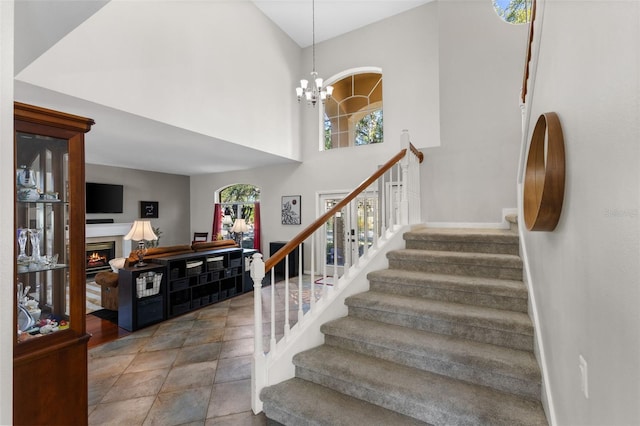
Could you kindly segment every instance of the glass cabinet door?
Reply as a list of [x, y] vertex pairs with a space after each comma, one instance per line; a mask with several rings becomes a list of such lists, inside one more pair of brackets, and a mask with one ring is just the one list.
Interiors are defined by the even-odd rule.
[[22, 132], [16, 132], [16, 203], [15, 214], [17, 247], [16, 278], [18, 342], [23, 342], [69, 329], [71, 298], [69, 283], [69, 238], [68, 234], [69, 218], [68, 188], [69, 184], [69, 153], [68, 140]]

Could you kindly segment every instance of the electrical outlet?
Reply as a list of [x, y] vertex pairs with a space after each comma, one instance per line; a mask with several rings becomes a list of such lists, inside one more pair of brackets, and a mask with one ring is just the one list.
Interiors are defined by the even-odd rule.
[[588, 385], [588, 366], [586, 361], [582, 355], [579, 355], [579, 366], [581, 378], [581, 390], [587, 400], [589, 398]]

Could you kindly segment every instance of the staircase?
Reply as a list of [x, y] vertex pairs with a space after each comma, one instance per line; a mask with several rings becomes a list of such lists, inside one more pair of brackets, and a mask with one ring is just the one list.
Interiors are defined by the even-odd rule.
[[533, 353], [533, 326], [527, 314], [527, 292], [523, 281], [517, 233], [513, 230], [463, 229], [438, 229], [422, 228], [405, 234], [406, 248], [388, 253], [389, 269], [369, 273], [370, 290], [347, 298], [348, 316], [323, 324], [325, 344], [294, 356], [296, 377], [263, 390], [260, 395], [266, 416], [274, 423], [289, 425], [411, 425], [417, 424], [450, 425], [547, 425], [540, 401], [541, 375]]

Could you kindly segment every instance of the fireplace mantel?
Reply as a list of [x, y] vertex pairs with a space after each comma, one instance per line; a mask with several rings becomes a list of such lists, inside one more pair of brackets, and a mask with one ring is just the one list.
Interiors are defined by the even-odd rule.
[[118, 242], [121, 249], [118, 250], [118, 256], [127, 256], [131, 251], [131, 240], [124, 240], [124, 236], [128, 233], [132, 226], [132, 223], [105, 223], [103, 224], [87, 224], [85, 235], [86, 239], [92, 238], [92, 239], [104, 237], [113, 239]]

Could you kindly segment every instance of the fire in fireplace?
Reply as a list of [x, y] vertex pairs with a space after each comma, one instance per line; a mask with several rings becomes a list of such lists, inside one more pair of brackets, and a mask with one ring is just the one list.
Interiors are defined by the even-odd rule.
[[92, 275], [101, 271], [110, 269], [109, 261], [115, 257], [115, 241], [104, 241], [106, 242], [88, 243], [86, 245], [86, 271], [87, 275]]

